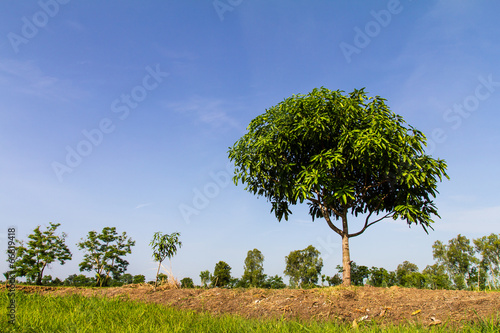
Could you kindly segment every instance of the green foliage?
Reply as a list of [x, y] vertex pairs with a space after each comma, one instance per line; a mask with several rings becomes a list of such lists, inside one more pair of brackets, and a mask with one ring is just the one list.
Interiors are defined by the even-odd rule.
[[254, 249], [248, 252], [245, 261], [244, 269], [244, 273], [241, 280], [243, 285], [251, 287], [261, 287], [264, 285], [266, 276], [265, 276], [263, 267], [264, 257], [262, 253], [258, 249]]
[[133, 276], [130, 274], [127, 273], [122, 275], [119, 278], [119, 282], [121, 282], [123, 284], [132, 284], [133, 282]]
[[157, 284], [154, 285], [157, 285], [158, 283], [161, 284], [168, 282], [169, 278], [168, 275], [167, 275], [163, 273], [159, 273], [157, 276], [157, 280], [156, 278]]
[[77, 287], [86, 286], [91, 286], [95, 285], [96, 281], [94, 278], [89, 278], [82, 274], [78, 275], [74, 274], [73, 275], [69, 275], [63, 282], [64, 287], [65, 286], [73, 286]]
[[291, 251], [289, 255], [285, 257], [286, 267], [284, 274], [290, 277], [290, 285], [293, 287], [313, 287], [317, 282], [323, 266], [323, 260], [319, 257], [320, 253], [314, 246], [311, 245], [302, 250]]
[[53, 279], [51, 275], [45, 275], [42, 279], [42, 285], [53, 286], [61, 286], [63, 285], [63, 281], [62, 281], [58, 278]]
[[133, 281], [132, 283], [136, 284], [140, 284], [145, 283], [145, 276], [143, 275], [136, 275], [133, 277]]
[[156, 281], [158, 281], [159, 272], [162, 262], [167, 258], [171, 259], [177, 252], [178, 248], [182, 247], [182, 242], [179, 241], [180, 232], [175, 232], [169, 235], [169, 234], [162, 235], [161, 231], [154, 234], [153, 240], [150, 242], [150, 246], [152, 246], [154, 260], [158, 262], [158, 267], [156, 277]]
[[[229, 149], [229, 159], [235, 163], [235, 183], [241, 182], [247, 185], [245, 189], [259, 196], [265, 196], [271, 203], [271, 210], [280, 221], [291, 214], [290, 206], [299, 203], [308, 202], [312, 219], [324, 218], [329, 226], [345, 240], [362, 234], [368, 227], [386, 218], [403, 219], [409, 224], [421, 225], [425, 231], [432, 226], [434, 215], [439, 216], [433, 200], [437, 193], [437, 183], [447, 176], [445, 161], [425, 155], [424, 149], [426, 142], [425, 135], [411, 126], [406, 127], [403, 118], [391, 112], [382, 97], [367, 97], [363, 89], [354, 91], [346, 96], [342, 92], [319, 88], [306, 95], [295, 95], [270, 108], [250, 122], [247, 133]], [[347, 214], [364, 214], [366, 218], [363, 226], [356, 232], [349, 231]], [[345, 270], [350, 270], [348, 253], [344, 253]], [[345, 284], [350, 284], [349, 274], [344, 274]], [[341, 224], [335, 224], [335, 220], [341, 220]]]
[[33, 233], [27, 236], [29, 240], [25, 247], [23, 241], [18, 241], [18, 244], [15, 248], [17, 261], [15, 261], [13, 271], [15, 276], [20, 277], [27, 277], [28, 282], [34, 283], [38, 285], [42, 284], [44, 271], [48, 266], [57, 261], [62, 265], [68, 260], [71, 260], [72, 255], [65, 243], [66, 234], [62, 232], [61, 236], [56, 236], [55, 233], [60, 224], [50, 222], [48, 228], [42, 232], [39, 226], [35, 228]]
[[282, 289], [286, 287], [286, 285], [283, 281], [282, 277], [278, 276], [279, 275], [275, 275], [273, 276], [267, 277], [263, 285], [264, 288], [273, 289]]
[[474, 266], [478, 263], [478, 259], [474, 255], [475, 253], [474, 248], [466, 237], [459, 234], [456, 238], [450, 240], [447, 246], [440, 241], [436, 241], [433, 246], [433, 256], [437, 263], [444, 266], [451, 277], [457, 289], [465, 289], [467, 286], [472, 287], [474, 284]]
[[[356, 286], [362, 286], [364, 285], [364, 281], [369, 275], [370, 269], [366, 266], [359, 266], [353, 261], [350, 266], [351, 270], [351, 283]], [[337, 265], [336, 269], [341, 273], [344, 271], [342, 266], [338, 265]]]
[[188, 277], [181, 279], [181, 288], [195, 288], [193, 280], [189, 277]]
[[212, 286], [217, 287], [224, 287], [228, 285], [230, 283], [231, 279], [231, 268], [228, 264], [223, 261], [219, 261], [215, 266], [213, 277], [211, 277], [211, 280]]
[[452, 283], [449, 277], [446, 273], [446, 269], [443, 265], [435, 264], [431, 266], [429, 264], [422, 272], [426, 280], [426, 284], [427, 288], [434, 289], [452, 289]]
[[237, 278], [231, 277], [229, 281], [226, 285], [225, 287], [230, 288], [243, 288], [248, 287], [242, 280]]
[[480, 264], [483, 273], [489, 270], [490, 275], [486, 282], [490, 288], [500, 289], [500, 235], [498, 235], [493, 233], [488, 236], [485, 236], [481, 238], [475, 239], [473, 241], [476, 251], [481, 257]]
[[369, 277], [368, 281], [371, 286], [378, 287], [386, 287], [390, 286], [390, 275], [388, 271], [384, 268], [371, 267], [369, 271]]
[[120, 275], [125, 272], [130, 263], [121, 257], [131, 253], [131, 247], [135, 245], [135, 241], [131, 240], [124, 231], [121, 235], [117, 234], [115, 227], [105, 227], [99, 235], [96, 231], [90, 231], [87, 236], [86, 240], [77, 243], [78, 248], [86, 252], [83, 260], [79, 265], [81, 271], [94, 271], [96, 274], [96, 281], [99, 286], [106, 286], [110, 281], [111, 273], [114, 279], [118, 279]]
[[413, 284], [418, 283], [419, 276], [414, 275], [419, 272], [418, 266], [408, 261], [405, 261], [401, 264], [397, 266], [396, 273], [397, 284], [401, 286], [410, 287], [418, 287]]
[[328, 286], [336, 286], [342, 284], [342, 278], [338, 275], [340, 274], [336, 274], [332, 276], [331, 277], [323, 274], [321, 277], [323, 286], [325, 282], [328, 283]]
[[200, 273], [199, 277], [200, 276], [202, 287], [207, 288], [211, 281], [212, 277], [210, 272], [208, 271], [210, 270], [206, 270], [201, 272]]
[[369, 272], [369, 268], [366, 266], [359, 266], [354, 262], [352, 262], [351, 267], [351, 281], [353, 285], [360, 286], [364, 285], [364, 282], [367, 277], [368, 279]]
[[194, 284], [192, 279], [189, 277], [185, 277], [187, 278], [183, 278], [180, 282], [181, 282], [181, 288], [194, 288]]

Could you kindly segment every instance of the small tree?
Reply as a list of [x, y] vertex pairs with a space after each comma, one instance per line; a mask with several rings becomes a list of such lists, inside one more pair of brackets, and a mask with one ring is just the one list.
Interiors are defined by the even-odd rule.
[[53, 283], [53, 280], [51, 275], [45, 275], [42, 279], [42, 283], [40, 284], [45, 285], [49, 285]]
[[369, 271], [369, 284], [372, 286], [377, 287], [388, 286], [389, 280], [389, 272], [384, 268], [372, 267]]
[[48, 228], [42, 232], [39, 226], [35, 228], [33, 233], [28, 236], [29, 240], [25, 247], [23, 241], [18, 241], [18, 245], [15, 249], [17, 259], [12, 270], [14, 275], [20, 277], [26, 276], [29, 282], [34, 283], [37, 285], [42, 285], [44, 271], [51, 264], [57, 260], [62, 266], [67, 260], [71, 260], [72, 255], [65, 243], [66, 234], [62, 232], [61, 236], [56, 236], [55, 233], [60, 224], [50, 222]]
[[69, 276], [63, 281], [63, 285], [68, 286], [89, 286], [95, 283], [95, 279], [86, 277], [86, 276], [82, 274], [78, 275], [74, 274]]
[[264, 288], [273, 289], [282, 289], [286, 287], [286, 285], [283, 281], [283, 278], [277, 275], [275, 275], [273, 276], [267, 277], [263, 285]]
[[413, 285], [412, 286], [411, 274], [420, 272], [419, 271], [419, 269], [417, 265], [412, 263], [408, 261], [404, 261], [403, 263], [397, 266], [396, 273], [397, 284], [404, 287], [412, 287]]
[[119, 282], [126, 285], [127, 284], [132, 284], [133, 280], [133, 276], [130, 274], [127, 273], [122, 275], [119, 278]]
[[[369, 270], [367, 266], [358, 266], [355, 262], [351, 262], [350, 264], [351, 272], [351, 283], [356, 286], [362, 286], [364, 285], [364, 281], [369, 275], [370, 270]], [[340, 273], [344, 274], [343, 266], [337, 264], [336, 268]]]
[[169, 235], [169, 234], [162, 235], [161, 231], [154, 234], [153, 240], [150, 242], [150, 246], [152, 246], [153, 252], [153, 256], [154, 260], [158, 262], [158, 270], [157, 268], [155, 287], [157, 286], [158, 277], [161, 264], [167, 257], [170, 260], [176, 254], [178, 249], [182, 246], [182, 242], [179, 241], [180, 232], [175, 232]]
[[241, 281], [243, 285], [247, 285], [251, 287], [260, 287], [264, 284], [266, 276], [265, 276], [263, 267], [264, 257], [262, 253], [258, 249], [254, 249], [248, 252], [244, 264], [244, 273], [242, 277]]
[[186, 277], [181, 280], [181, 288], [194, 288], [194, 284], [192, 279], [190, 277]]
[[426, 280], [427, 287], [431, 289], [451, 289], [452, 283], [449, 277], [446, 273], [446, 269], [443, 265], [436, 264], [432, 265], [428, 265], [422, 272]]
[[328, 284], [328, 286], [336, 286], [341, 284], [342, 282], [342, 280], [338, 273], [332, 276], [331, 277], [324, 274], [321, 275], [322, 284], [324, 287], [324, 283], [327, 282]]
[[96, 274], [96, 283], [100, 286], [106, 286], [109, 282], [111, 274], [114, 279], [118, 279], [120, 275], [125, 272], [130, 263], [121, 257], [131, 253], [131, 247], [135, 245], [135, 242], [127, 236], [125, 231], [120, 235], [117, 234], [115, 227], [105, 227], [99, 235], [96, 231], [90, 231], [87, 236], [86, 240], [77, 243], [78, 248], [86, 252], [83, 260], [79, 265], [81, 271], [94, 271]]
[[366, 278], [368, 278], [369, 274], [369, 269], [368, 267], [363, 265], [359, 266], [354, 262], [352, 262], [351, 265], [351, 281], [353, 285], [358, 286], [363, 286]]
[[199, 277], [200, 276], [202, 287], [207, 288], [211, 281], [211, 274], [209, 270], [206, 270], [201, 272], [200, 273]]
[[[342, 238], [343, 278], [345, 286], [351, 284], [349, 239], [363, 234], [367, 228], [387, 218], [401, 219], [410, 225], [421, 225], [425, 231], [432, 226], [434, 215], [439, 217], [433, 200], [437, 193], [437, 183], [446, 177], [446, 163], [425, 154], [426, 139], [423, 133], [410, 126], [406, 127], [402, 117], [391, 112], [382, 97], [367, 97], [363, 89], [354, 91], [347, 96], [341, 91], [332, 91], [322, 87], [306, 95], [295, 95], [270, 108], [263, 114], [252, 120], [245, 135], [238, 140], [229, 151], [229, 157], [235, 164], [234, 182], [247, 184], [245, 189], [257, 195], [266, 197], [272, 206], [271, 210], [280, 222], [291, 214], [291, 206], [305, 202], [309, 205], [312, 219], [323, 218], [331, 229]], [[363, 217], [365, 223], [355, 232], [350, 227], [348, 219], [351, 215]]]
[[291, 251], [289, 255], [285, 257], [286, 267], [284, 274], [290, 277], [290, 285], [293, 287], [310, 287], [318, 282], [318, 277], [320, 274], [323, 266], [323, 262], [321, 258], [319, 258], [320, 252], [313, 246], [311, 245], [302, 250]]
[[231, 279], [231, 268], [228, 264], [223, 261], [219, 261], [215, 266], [214, 273], [212, 279], [212, 285], [215, 287], [224, 287], [230, 283]]
[[140, 284], [145, 283], [145, 276], [143, 275], [135, 275], [133, 278], [133, 283], [136, 284]]

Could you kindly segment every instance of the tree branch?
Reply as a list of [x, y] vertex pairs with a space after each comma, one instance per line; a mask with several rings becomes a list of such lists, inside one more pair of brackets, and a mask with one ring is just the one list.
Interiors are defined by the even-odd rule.
[[[342, 232], [339, 228], [334, 225], [330, 218], [330, 215], [327, 208], [321, 203], [321, 197], [322, 197], [318, 190], [315, 190], [316, 193], [318, 198], [316, 199], [309, 199], [314, 202], [319, 206], [324, 217], [329, 227], [333, 230], [338, 234], [342, 236]], [[338, 216], [341, 216], [336, 210], [332, 208], [331, 210]]]
[[338, 234], [342, 236], [342, 231], [337, 227], [333, 224], [328, 213], [327, 208], [322, 205], [320, 205], [320, 208], [323, 214], [323, 216], [327, 222], [327, 223], [331, 229], [335, 231]]
[[348, 237], [355, 237], [363, 233], [367, 228], [376, 223], [380, 221], [393, 215], [393, 213], [392, 212], [388, 213], [384, 216], [381, 218], [369, 223], [368, 222], [369, 217], [372, 215], [373, 211], [371, 211], [367, 218], [366, 218], [364, 227], [359, 232], [352, 234], [348, 235]]

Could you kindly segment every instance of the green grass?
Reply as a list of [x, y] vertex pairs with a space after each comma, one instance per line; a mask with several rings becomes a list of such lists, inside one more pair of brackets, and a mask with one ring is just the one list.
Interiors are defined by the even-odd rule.
[[[140, 303], [120, 299], [88, 298], [81, 296], [50, 297], [18, 292], [16, 296], [17, 315], [15, 325], [9, 324], [7, 316], [7, 294], [4, 290], [0, 295], [0, 332], [32, 332], [36, 333], [79, 332], [219, 332], [350, 332], [447, 332], [451, 330], [446, 325], [430, 329], [426, 327], [409, 324], [397, 326], [382, 327], [369, 322], [360, 323], [358, 330], [352, 329], [350, 325], [333, 322], [320, 323], [316, 322], [302, 322], [290, 320], [250, 320], [235, 316], [226, 315], [219, 317], [187, 311], [176, 310], [162, 305]], [[460, 328], [464, 332], [499, 332], [494, 319]]]

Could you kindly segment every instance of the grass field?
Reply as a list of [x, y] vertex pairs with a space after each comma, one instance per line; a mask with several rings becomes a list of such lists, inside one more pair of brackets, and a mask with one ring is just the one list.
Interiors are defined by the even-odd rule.
[[[362, 322], [357, 329], [353, 329], [351, 324], [346, 324], [331, 322], [320, 323], [316, 322], [302, 322], [287, 320], [250, 320], [235, 316], [214, 317], [208, 314], [177, 310], [160, 305], [140, 303], [118, 298], [112, 299], [77, 296], [54, 297], [20, 292], [16, 293], [16, 325], [8, 324], [7, 309], [8, 299], [7, 292], [0, 293], [0, 332], [32, 332], [36, 333], [77, 332], [254, 332], [348, 332], [352, 331], [363, 332], [444, 332], [454, 331], [445, 324], [438, 327], [419, 327], [411, 324], [396, 326], [386, 326], [382, 327], [369, 322]], [[499, 332], [493, 320], [467, 325], [459, 329], [463, 332]]]

